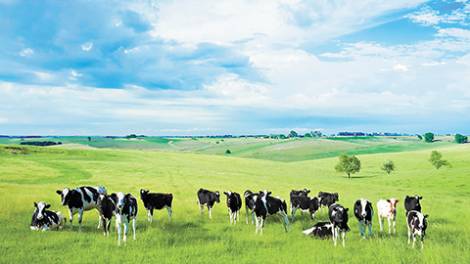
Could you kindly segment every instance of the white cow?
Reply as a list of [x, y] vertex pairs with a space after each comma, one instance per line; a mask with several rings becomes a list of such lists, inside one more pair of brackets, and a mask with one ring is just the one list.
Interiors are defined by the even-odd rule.
[[378, 220], [379, 220], [380, 232], [383, 232], [383, 221], [382, 223], [383, 218], [386, 218], [388, 222], [389, 234], [396, 234], [396, 207], [399, 200], [398, 200], [394, 198], [391, 198], [386, 200], [382, 199], [377, 202]]

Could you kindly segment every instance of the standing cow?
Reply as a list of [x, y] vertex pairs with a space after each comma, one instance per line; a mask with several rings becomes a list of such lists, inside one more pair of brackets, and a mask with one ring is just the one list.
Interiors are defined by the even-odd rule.
[[345, 238], [346, 234], [350, 229], [347, 223], [348, 221], [348, 208], [345, 208], [341, 205], [336, 203], [329, 206], [329, 219], [333, 226], [333, 241], [335, 246], [337, 245], [337, 241], [339, 237], [339, 233], [341, 233], [342, 245], [344, 248], [345, 246]]
[[223, 192], [227, 197], [227, 205], [229, 214], [229, 218], [230, 224], [236, 224], [237, 220], [238, 220], [240, 211], [242, 204], [242, 202], [240, 194], [235, 192], [229, 192], [231, 191], [227, 192]]
[[151, 222], [153, 221], [153, 213], [154, 209], [159, 210], [166, 208], [167, 210], [169, 220], [171, 221], [172, 213], [172, 205], [173, 195], [170, 193], [166, 194], [162, 193], [151, 193], [147, 190], [141, 189], [140, 192], [140, 196], [143, 203], [147, 211], [148, 221]]
[[382, 223], [383, 218], [386, 218], [388, 222], [389, 234], [395, 234], [396, 232], [396, 211], [399, 200], [395, 199], [396, 198], [391, 198], [386, 200], [382, 199], [377, 202], [378, 219], [380, 228], [380, 232], [383, 232], [383, 221]]
[[212, 219], [212, 207], [213, 207], [215, 203], [219, 203], [220, 201], [220, 194], [218, 191], [214, 192], [204, 189], [200, 188], [197, 193], [198, 199], [198, 206], [199, 204], [201, 214], [203, 213], [204, 205], [207, 205], [208, 210], [209, 218]]
[[317, 210], [319, 209], [319, 201], [317, 197], [310, 198], [307, 194], [311, 191], [307, 189], [303, 189], [305, 190], [292, 190], [290, 194], [291, 208], [291, 213], [292, 221], [296, 220], [295, 219], [295, 214], [298, 208], [302, 211], [300, 212], [305, 212], [305, 211], [309, 212], [311, 218], [313, 219]]
[[418, 195], [410, 196], [407, 195], [404, 200], [404, 204], [407, 216], [408, 212], [413, 210], [416, 211], [421, 212], [421, 206], [420, 201], [423, 197]]
[[359, 223], [359, 229], [360, 235], [364, 238], [366, 238], [366, 225], [368, 229], [369, 236], [372, 236], [372, 224], [373, 210], [372, 203], [369, 201], [365, 199], [361, 198], [361, 199], [357, 200], [354, 205], [354, 213]]
[[421, 248], [424, 248], [424, 240], [426, 232], [427, 226], [427, 221], [428, 215], [423, 215], [421, 212], [413, 210], [407, 213], [407, 217], [408, 237], [408, 244], [410, 244], [410, 240], [413, 239], [413, 243], [412, 245], [413, 249], [415, 247], [416, 237], [419, 236], [420, 238], [421, 244]]
[[[58, 190], [55, 192], [61, 196], [61, 202], [63, 206], [68, 206], [70, 218], [70, 223], [74, 222], [73, 221], [73, 217], [77, 212], [78, 216], [79, 227], [81, 228], [82, 219], [84, 210], [85, 211], [97, 208], [97, 202], [100, 194], [106, 194], [106, 190], [103, 186], [97, 187], [83, 186], [73, 189], [65, 188], [62, 190]], [[100, 228], [101, 222], [100, 220], [98, 223], [98, 228]]]
[[254, 209], [255, 205], [258, 195], [258, 193], [253, 193], [252, 191], [248, 190], [247, 189], [244, 193], [245, 200], [246, 218], [246, 224], [250, 223], [249, 222], [248, 218], [249, 216], [247, 215], [251, 214], [251, 219], [252, 219], [251, 223], [254, 224], [255, 220], [255, 216]]
[[127, 239], [128, 227], [129, 223], [132, 219], [133, 239], [136, 240], [136, 218], [138, 211], [137, 203], [137, 199], [129, 193], [125, 194], [121, 192], [111, 194], [111, 197], [114, 202], [116, 206], [115, 212], [116, 222], [116, 227], [118, 235], [118, 246], [121, 242], [122, 225], [124, 225], [124, 230], [122, 239], [125, 243]]
[[265, 191], [260, 191], [256, 199], [254, 208], [254, 212], [256, 216], [256, 228], [255, 233], [261, 233], [262, 235], [265, 220], [268, 215], [272, 215], [277, 214], [281, 216], [283, 225], [286, 232], [288, 232], [289, 222], [287, 214], [287, 205], [285, 201], [277, 197], [277, 198], [271, 196], [271, 192]]

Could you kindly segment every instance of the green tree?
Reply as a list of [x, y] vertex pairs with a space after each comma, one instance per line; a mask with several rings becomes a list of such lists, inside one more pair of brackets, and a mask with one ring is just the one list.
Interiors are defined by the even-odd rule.
[[424, 134], [424, 138], [425, 142], [426, 142], [430, 143], [434, 141], [434, 134], [430, 132]]
[[419, 140], [423, 140], [423, 137], [421, 135], [417, 134], [416, 136], [417, 136]]
[[385, 162], [383, 163], [385, 164], [383, 164], [381, 169], [387, 173], [389, 176], [391, 172], [395, 170], [395, 165], [393, 161], [389, 160]]
[[442, 154], [440, 152], [436, 151], [432, 151], [431, 154], [430, 158], [429, 160], [432, 165], [437, 169], [441, 168], [443, 166], [450, 166], [450, 164], [447, 160], [443, 160], [442, 158]]
[[298, 137], [298, 133], [296, 131], [292, 130], [291, 130], [288, 136], [288, 137], [293, 138]]
[[304, 137], [308, 137], [311, 138], [312, 136], [312, 134], [310, 133], [306, 133], [305, 132]]
[[232, 153], [230, 149], [227, 149], [225, 152], [225, 154], [231, 154]]
[[352, 173], [353, 174], [359, 172], [361, 168], [361, 163], [359, 159], [355, 156], [349, 156], [345, 154], [339, 156], [339, 161], [337, 165], [335, 166], [335, 170], [338, 172], [343, 172], [347, 174], [348, 178], [350, 178]]
[[459, 144], [463, 144], [468, 142], [468, 137], [466, 136], [464, 136], [460, 134], [456, 134], [455, 137], [455, 142]]

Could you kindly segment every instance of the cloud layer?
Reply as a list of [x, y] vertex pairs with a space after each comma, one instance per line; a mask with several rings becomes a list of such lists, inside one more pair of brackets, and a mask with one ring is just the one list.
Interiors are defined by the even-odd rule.
[[[161, 1], [103, 2], [79, 1], [63, 4], [52, 1], [39, 4], [34, 2], [26, 4], [14, 1], [0, 2], [0, 68], [0, 123], [4, 134], [123, 134], [133, 132], [156, 134], [270, 133], [295, 128], [309, 129], [322, 128], [326, 131], [351, 130], [418, 132], [429, 130], [440, 132], [470, 132], [468, 116], [470, 108], [470, 33], [470, 4], [461, 0], [455, 2], [445, 1], [314, 1], [281, 0], [277, 1], [197, 1]], [[388, 37], [379, 37], [379, 31], [391, 33]]]

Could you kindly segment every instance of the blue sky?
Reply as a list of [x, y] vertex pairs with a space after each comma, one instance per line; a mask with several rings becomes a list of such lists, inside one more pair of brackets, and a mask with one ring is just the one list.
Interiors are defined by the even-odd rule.
[[139, 1], [32, 1], [0, 0], [0, 134], [100, 135], [120, 135], [130, 133], [141, 133], [151, 135], [170, 135], [266, 133], [288, 132], [291, 128], [303, 132], [320, 129], [326, 133], [345, 130], [418, 133], [429, 131], [441, 133], [470, 133], [470, 1], [462, 0], [425, 1], [421, 0], [306, 1], [296, 0], [236, 1], [143, 0]]

